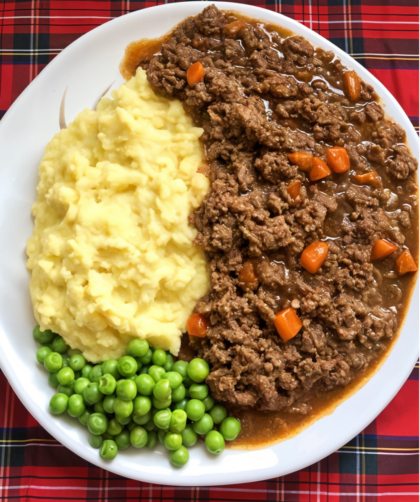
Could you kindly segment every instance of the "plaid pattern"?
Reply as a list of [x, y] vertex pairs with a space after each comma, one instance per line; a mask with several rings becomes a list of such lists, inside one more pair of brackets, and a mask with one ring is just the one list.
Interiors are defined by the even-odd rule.
[[[137, 501], [143, 502], [178, 501], [194, 502], [208, 500], [220, 502], [240, 501], [331, 502], [372, 502], [380, 500], [392, 502], [418, 502], [418, 440], [419, 430], [418, 399], [419, 393], [418, 370], [417, 365], [410, 377], [394, 400], [369, 427], [336, 453], [308, 468], [281, 478], [245, 485], [205, 488], [166, 487], [127, 480], [91, 465], [64, 448], [39, 426], [19, 401], [0, 371], [0, 501]], [[417, 129], [419, 124], [418, 65], [418, 0], [256, 0], [248, 2], [292, 17], [318, 32], [349, 53], [367, 68], [394, 94]], [[72, 1], [46, 0], [0, 0], [0, 118], [23, 90], [61, 50], [83, 34], [115, 17], [164, 2], [121, 0]]]

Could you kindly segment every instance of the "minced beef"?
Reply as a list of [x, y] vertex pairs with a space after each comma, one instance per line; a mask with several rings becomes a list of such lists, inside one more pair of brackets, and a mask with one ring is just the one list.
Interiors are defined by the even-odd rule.
[[[214, 397], [221, 401], [263, 410], [283, 410], [304, 401], [310, 393], [322, 393], [335, 387], [347, 385], [383, 353], [397, 330], [410, 285], [409, 279], [395, 274], [395, 261], [409, 241], [414, 243], [417, 226], [416, 177], [417, 163], [405, 145], [405, 132], [400, 126], [388, 121], [372, 87], [362, 81], [360, 98], [354, 103], [344, 93], [343, 72], [347, 70], [333, 54], [313, 47], [301, 36], [291, 36], [284, 39], [276, 31], [248, 21], [235, 37], [226, 34], [222, 28], [234, 19], [210, 4], [200, 15], [188, 19], [177, 27], [158, 55], [143, 63], [150, 82], [156, 89], [181, 100], [196, 123], [204, 129], [202, 138], [209, 166], [211, 188], [200, 208], [191, 215], [190, 222], [199, 230], [195, 242], [205, 250], [211, 275], [211, 289], [197, 304], [195, 311], [206, 316], [211, 324], [205, 338], [189, 338], [198, 355], [210, 363], [211, 371], [207, 381]], [[289, 161], [287, 154], [300, 151], [325, 158], [327, 148], [338, 145], [347, 148], [352, 170], [311, 183], [305, 174]], [[298, 335], [286, 342], [282, 341], [273, 324], [277, 312], [291, 306], [296, 309], [304, 325]], [[310, 274], [301, 267], [299, 259], [304, 248], [313, 241], [326, 241], [330, 252], [318, 273]], [[370, 262], [372, 245], [380, 238], [393, 240], [400, 249], [381, 262]], [[377, 187], [361, 186], [354, 181], [354, 174], [362, 174], [374, 168], [382, 178]], [[198, 60], [204, 66], [204, 82], [189, 87], [186, 76], [187, 69]], [[254, 283], [243, 283], [238, 277], [244, 263], [251, 260], [257, 277]], [[286, 190], [292, 180], [302, 182], [300, 197], [294, 201]]]

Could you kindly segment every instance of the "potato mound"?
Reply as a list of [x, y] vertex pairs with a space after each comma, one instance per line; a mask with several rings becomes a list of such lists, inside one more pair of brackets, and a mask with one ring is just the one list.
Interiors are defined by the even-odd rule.
[[203, 159], [199, 139], [203, 129], [194, 127], [179, 101], [166, 99], [154, 93], [147, 81], [145, 72], [139, 69], [134, 77], [111, 94], [113, 99], [102, 98], [95, 111], [84, 109], [67, 128], [56, 134], [47, 146], [39, 168], [38, 196], [33, 208], [35, 223], [33, 234], [27, 243], [28, 267], [32, 272], [30, 287], [35, 316], [42, 330], [49, 329], [61, 335], [71, 347], [80, 349], [88, 360], [96, 362], [124, 355], [127, 343], [134, 337], [147, 339], [152, 346], [178, 353], [181, 335], [197, 300], [208, 291], [209, 279], [203, 251], [192, 244], [197, 231], [187, 223], [190, 210], [199, 206], [208, 189], [209, 182], [205, 176], [196, 172]]

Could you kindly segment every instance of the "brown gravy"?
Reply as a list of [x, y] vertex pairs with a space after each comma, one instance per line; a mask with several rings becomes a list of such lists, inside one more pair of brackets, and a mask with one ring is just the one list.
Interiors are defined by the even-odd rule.
[[[386, 351], [368, 365], [350, 385], [324, 393], [315, 394], [311, 391], [310, 397], [306, 396], [304, 406], [297, 402], [294, 408], [283, 411], [260, 411], [229, 406], [230, 413], [240, 419], [242, 426], [242, 431], [238, 438], [226, 446], [238, 449], [252, 449], [266, 447], [272, 444], [292, 438], [321, 418], [332, 413], [343, 402], [364, 386], [368, 381], [380, 368], [390, 353], [397, 340], [406, 316], [416, 281], [417, 274], [401, 277], [403, 283], [401, 303], [405, 304], [406, 308], [399, 316], [399, 331], [391, 340], [383, 341], [387, 346]], [[155, 39], [144, 39], [133, 42], [127, 46], [124, 57], [120, 65], [120, 71], [122, 76], [127, 79], [134, 75], [138, 66], [160, 52], [163, 43], [171, 37], [173, 30], [162, 37]], [[419, 247], [418, 242], [418, 219], [407, 234], [413, 256], [418, 260]], [[179, 359], [190, 361], [195, 355], [188, 342], [188, 336], [184, 335], [179, 355]], [[264, 23], [264, 28], [277, 34], [283, 39], [295, 34], [277, 25]], [[234, 20], [239, 18], [249, 23], [256, 25], [261, 22], [234, 11], [225, 12], [226, 16]]]

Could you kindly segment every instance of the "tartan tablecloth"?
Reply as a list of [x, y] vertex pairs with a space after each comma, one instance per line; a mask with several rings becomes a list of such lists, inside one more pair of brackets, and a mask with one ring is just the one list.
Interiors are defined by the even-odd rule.
[[[225, 487], [197, 488], [168, 487], [136, 482], [115, 475], [87, 463], [59, 444], [30, 416], [11, 389], [4, 375], [0, 371], [0, 499], [5, 502], [15, 500], [27, 502], [45, 500], [88, 501], [197, 501], [208, 500], [221, 502], [230, 501], [367, 502], [381, 500], [393, 502], [418, 502], [418, 445], [419, 423], [418, 408], [419, 386], [417, 365], [397, 396], [372, 424], [349, 443], [327, 458], [299, 472], [263, 482]], [[313, 29], [350, 54], [373, 73], [396, 97], [417, 129], [419, 124], [418, 63], [418, 0], [257, 0], [249, 2], [293, 18]], [[0, 118], [23, 90], [61, 50], [83, 34], [115, 17], [164, 2], [121, 0], [108, 1], [0, 0]]]

